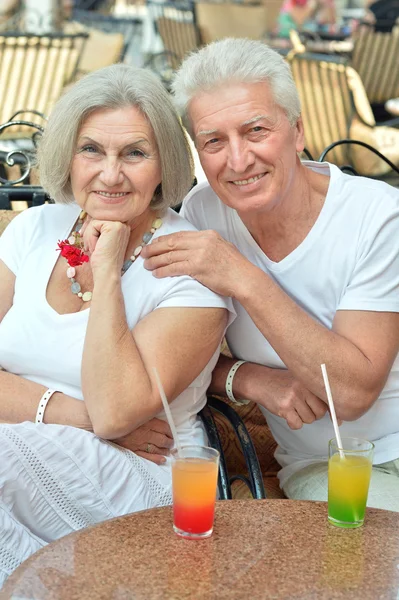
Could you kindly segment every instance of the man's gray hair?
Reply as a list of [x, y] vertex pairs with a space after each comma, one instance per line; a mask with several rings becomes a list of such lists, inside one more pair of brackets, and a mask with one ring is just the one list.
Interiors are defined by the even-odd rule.
[[148, 120], [152, 127], [158, 148], [162, 173], [162, 184], [157, 189], [151, 204], [152, 209], [178, 205], [192, 186], [193, 176], [193, 162], [187, 138], [178, 116], [169, 96], [156, 76], [144, 69], [135, 68], [127, 65], [117, 64], [96, 71], [84, 77], [67, 90], [54, 106], [43, 136], [39, 144], [37, 160], [41, 183], [46, 191], [56, 202], [69, 203], [74, 201], [70, 179], [70, 171], [80, 128], [87, 117], [96, 110], [105, 108], [118, 109], [133, 106], [137, 107]]
[[212, 43], [189, 55], [183, 62], [175, 76], [172, 87], [176, 106], [188, 131], [192, 134], [188, 114], [189, 103], [197, 94], [214, 90], [232, 82], [245, 83], [268, 82], [274, 98], [277, 104], [284, 110], [291, 125], [295, 125], [300, 115], [301, 110], [299, 96], [288, 63], [276, 52], [260, 41], [236, 38], [227, 38]]

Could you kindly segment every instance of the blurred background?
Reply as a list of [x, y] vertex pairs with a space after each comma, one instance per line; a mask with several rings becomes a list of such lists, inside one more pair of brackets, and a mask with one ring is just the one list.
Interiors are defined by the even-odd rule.
[[[229, 36], [262, 40], [280, 52], [290, 64], [301, 98], [306, 137], [306, 157], [321, 160], [326, 159], [351, 172], [387, 180], [398, 185], [399, 142], [399, 0], [243, 0], [239, 1], [145, 0], [0, 0], [0, 209], [17, 209], [47, 200], [34, 172], [35, 145], [44, 128], [52, 106], [64, 89], [86, 73], [118, 61], [151, 69], [169, 90], [172, 74], [187, 53], [211, 41]], [[197, 178], [201, 180], [201, 172], [197, 158]]]

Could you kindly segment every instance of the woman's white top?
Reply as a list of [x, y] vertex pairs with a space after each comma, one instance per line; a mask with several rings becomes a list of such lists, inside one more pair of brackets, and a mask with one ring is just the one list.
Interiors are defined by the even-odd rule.
[[[90, 308], [76, 313], [59, 314], [47, 303], [46, 288], [59, 254], [56, 250], [58, 241], [68, 238], [81, 209], [74, 205], [46, 205], [24, 211], [9, 224], [0, 240], [0, 258], [16, 276], [14, 304], [0, 324], [0, 366], [10, 372], [82, 400], [81, 379], [81, 366], [84, 341]], [[124, 297], [128, 324], [130, 329], [153, 310], [171, 307], [216, 307], [229, 308], [232, 317], [234, 312], [230, 301], [219, 296], [188, 276], [158, 279], [143, 267], [143, 258], [139, 257], [122, 277], [122, 289]], [[212, 370], [219, 356], [217, 351], [209, 364], [190, 386], [171, 403], [171, 409], [183, 442], [203, 441], [202, 428], [198, 429], [197, 414], [205, 404], [207, 388], [210, 382]], [[163, 216], [163, 224], [153, 237], [183, 230], [193, 230], [194, 227], [169, 208]], [[156, 416], [166, 419], [163, 412]]]

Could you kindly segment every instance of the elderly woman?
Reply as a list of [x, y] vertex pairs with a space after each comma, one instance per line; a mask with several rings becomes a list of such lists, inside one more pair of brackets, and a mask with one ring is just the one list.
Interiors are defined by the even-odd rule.
[[234, 358], [221, 357], [213, 374], [211, 391], [228, 395], [233, 402], [240, 397], [258, 402], [278, 443], [276, 457], [282, 467], [279, 474], [281, 486], [290, 498], [327, 500], [327, 447], [333, 432], [320, 365], [326, 363], [339, 419], [343, 420], [342, 435], [366, 438], [375, 443], [374, 465], [369, 505], [399, 511], [399, 190], [379, 181], [345, 175], [333, 164], [299, 160], [306, 141], [299, 99], [288, 64], [275, 52], [261, 42], [227, 38], [203, 48], [184, 61], [174, 81], [175, 100], [195, 142], [208, 182], [195, 187], [183, 203], [183, 215], [202, 231], [161, 236], [143, 251], [147, 266], [158, 277], [188, 273], [216, 292], [232, 297], [238, 315], [225, 335]]
[[123, 514], [171, 502], [171, 464], [156, 459], [154, 453], [165, 452], [171, 441], [153, 371], [156, 366], [168, 397], [182, 444], [203, 444], [206, 439], [197, 414], [206, 402], [206, 392], [227, 321], [227, 301], [187, 276], [156, 281], [143, 267], [142, 248], [159, 235], [194, 228], [169, 207], [180, 202], [192, 185], [192, 164], [184, 132], [167, 94], [158, 81], [148, 72], [119, 64], [93, 73], [73, 86], [55, 105], [39, 149], [38, 160], [42, 183], [57, 204], [28, 209], [10, 223], [0, 241], [0, 406], [0, 531], [1, 535], [0, 582], [24, 559], [47, 543], [77, 529]]

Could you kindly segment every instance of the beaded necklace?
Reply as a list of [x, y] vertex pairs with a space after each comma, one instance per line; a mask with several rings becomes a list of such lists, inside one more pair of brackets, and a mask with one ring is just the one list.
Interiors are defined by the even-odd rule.
[[[89, 261], [89, 256], [84, 252], [83, 245], [83, 241], [80, 232], [87, 214], [83, 209], [79, 216], [76, 224], [69, 238], [63, 241], [59, 241], [57, 250], [61, 251], [61, 255], [67, 260], [69, 266], [66, 273], [71, 283], [70, 289], [72, 293], [80, 298], [85, 302], [92, 300], [92, 291], [82, 292], [80, 284], [75, 280], [76, 268], [84, 263]], [[135, 248], [132, 254], [123, 264], [121, 271], [122, 276], [128, 270], [135, 260], [139, 257], [144, 246], [150, 242], [156, 230], [160, 228], [162, 224], [162, 218], [156, 217], [152, 223], [150, 231], [144, 233], [142, 239], [142, 243]]]

